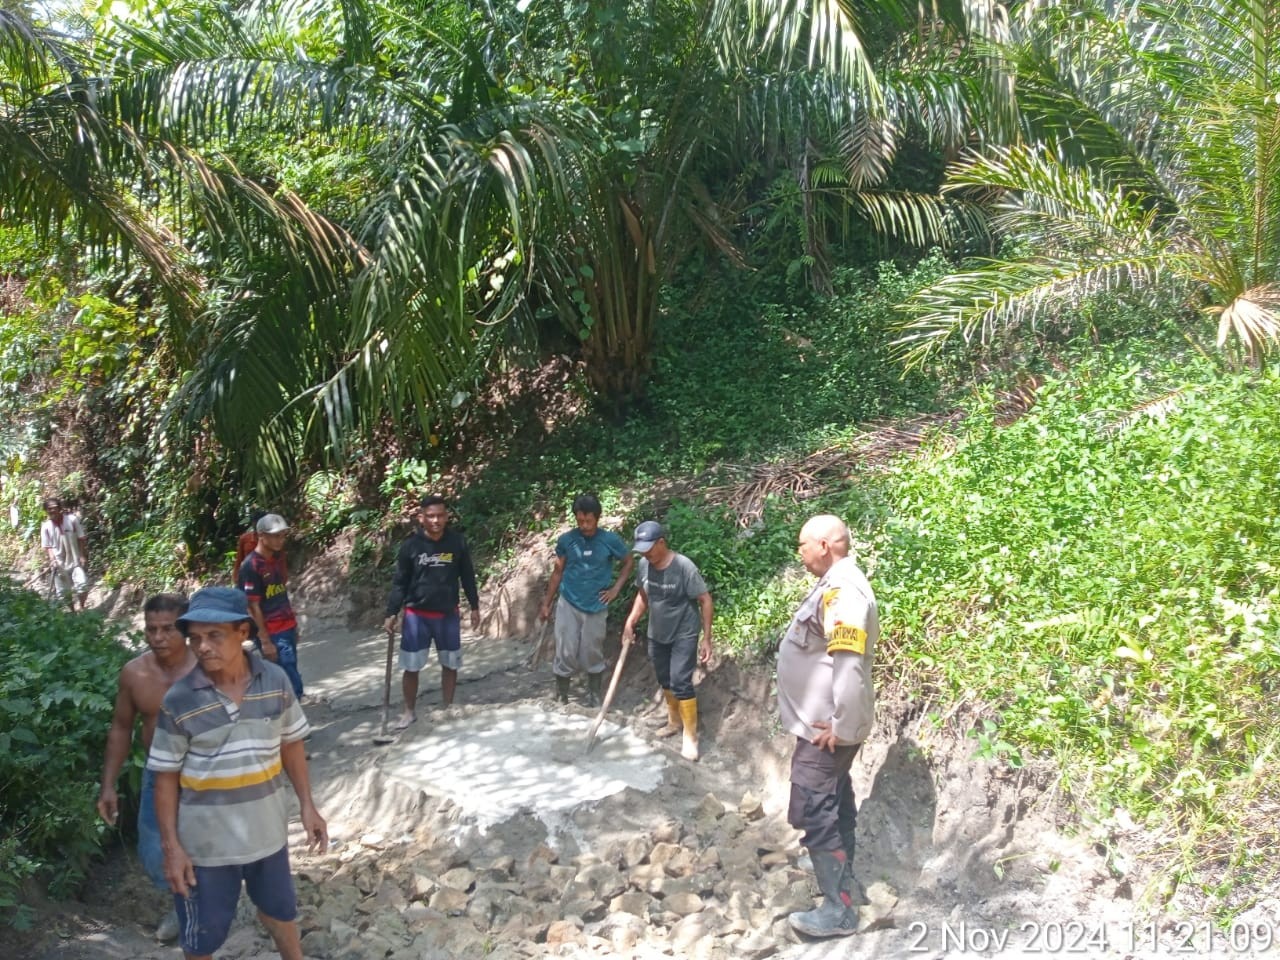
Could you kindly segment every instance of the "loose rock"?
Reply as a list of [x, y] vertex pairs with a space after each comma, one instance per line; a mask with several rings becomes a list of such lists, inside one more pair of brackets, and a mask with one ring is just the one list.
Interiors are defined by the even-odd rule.
[[476, 882], [476, 876], [475, 872], [464, 867], [459, 867], [450, 870], [440, 877], [439, 883], [441, 887], [466, 892], [473, 890]]
[[652, 840], [646, 833], [629, 838], [622, 848], [621, 863], [624, 868], [630, 869], [644, 862], [652, 845]]
[[585, 944], [585, 938], [582, 933], [579, 924], [567, 919], [556, 921], [550, 924], [545, 935], [545, 942], [548, 947], [557, 947], [566, 943]]
[[642, 918], [648, 915], [653, 898], [646, 893], [638, 891], [629, 891], [613, 898], [609, 905], [609, 912], [614, 913], [622, 912]]
[[894, 914], [899, 898], [897, 891], [886, 883], [877, 881], [867, 888], [868, 904], [860, 909], [861, 928], [864, 932], [881, 929], [893, 929], [896, 925]]
[[716, 821], [725, 814], [725, 805], [712, 793], [707, 793], [699, 804], [694, 813], [695, 819]]
[[627, 883], [617, 869], [606, 863], [598, 863], [582, 869], [575, 877], [575, 884], [585, 885], [596, 899], [608, 901], [619, 895], [626, 889]]
[[669, 820], [659, 825], [653, 832], [653, 840], [659, 843], [677, 843], [681, 836], [682, 828], [679, 822], [673, 820]]
[[464, 891], [453, 888], [442, 887], [432, 895], [429, 904], [431, 908], [449, 916], [461, 916], [466, 910], [471, 897]]
[[664, 909], [669, 910], [683, 917], [700, 912], [704, 909], [704, 902], [701, 897], [694, 893], [688, 892], [680, 892], [665, 897], [663, 901]]

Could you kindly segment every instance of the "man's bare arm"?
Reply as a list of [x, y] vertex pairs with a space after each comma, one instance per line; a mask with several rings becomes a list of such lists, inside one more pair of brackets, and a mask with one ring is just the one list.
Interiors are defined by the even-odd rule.
[[253, 599], [249, 599], [248, 604], [250, 615], [257, 627], [258, 633], [258, 638], [263, 654], [268, 660], [275, 661], [277, 657], [277, 652], [274, 644], [270, 638], [260, 601]]
[[551, 605], [561, 584], [566, 564], [566, 557], [557, 557], [550, 580], [539, 611], [539, 616], [544, 622], [550, 618]]
[[118, 797], [115, 786], [131, 746], [134, 725], [138, 712], [132, 689], [132, 663], [122, 669], [118, 679], [118, 688], [113, 715], [107, 738], [104, 764], [97, 807], [100, 816], [108, 823], [114, 825], [118, 818]]
[[631, 610], [624, 624], [622, 639], [624, 643], [629, 644], [635, 641], [634, 630], [636, 625], [647, 610], [647, 595], [643, 587], [639, 587]]
[[180, 772], [157, 772], [154, 790], [154, 804], [163, 855], [164, 873], [172, 892], [187, 897], [196, 882], [194, 866], [179, 840], [177, 829], [179, 784]]
[[712, 653], [712, 637], [713, 603], [710, 593], [706, 591], [697, 598], [701, 613], [702, 629], [702, 639], [699, 651], [699, 662], [706, 663], [710, 661]]
[[611, 603], [618, 596], [621, 591], [623, 586], [631, 575], [634, 563], [634, 558], [629, 552], [624, 559], [618, 576], [611, 587], [604, 594], [602, 598], [607, 603]]
[[303, 741], [299, 740], [281, 744], [281, 760], [286, 774], [290, 780], [300, 804], [300, 818], [308, 839], [308, 849], [324, 853], [328, 847], [327, 825], [314, 805], [309, 782], [309, 773]]

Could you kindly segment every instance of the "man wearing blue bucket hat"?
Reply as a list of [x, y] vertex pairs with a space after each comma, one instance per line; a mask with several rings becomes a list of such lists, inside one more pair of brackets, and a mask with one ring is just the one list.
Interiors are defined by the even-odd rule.
[[283, 780], [287, 776], [299, 800], [301, 821], [312, 849], [327, 850], [327, 828], [312, 799], [303, 740], [310, 730], [285, 671], [242, 646], [256, 631], [243, 591], [214, 586], [196, 592], [179, 624], [197, 660], [197, 667], [172, 686], [164, 698], [147, 765], [156, 773], [155, 810], [162, 841], [165, 875], [173, 892], [181, 929], [180, 941], [186, 960], [207, 960], [225, 942], [243, 884], [284, 960], [302, 960], [297, 920], [297, 902], [287, 851], [288, 813]]

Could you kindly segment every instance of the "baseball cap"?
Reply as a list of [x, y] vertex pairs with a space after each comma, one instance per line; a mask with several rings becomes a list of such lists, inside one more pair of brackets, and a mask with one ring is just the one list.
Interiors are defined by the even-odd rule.
[[638, 525], [635, 531], [635, 542], [632, 550], [643, 554], [648, 552], [658, 540], [665, 537], [665, 531], [662, 525], [656, 521], [644, 521]]
[[210, 587], [199, 590], [192, 596], [186, 613], [176, 620], [176, 626], [185, 633], [189, 623], [232, 623], [246, 621], [250, 622], [250, 636], [256, 636], [257, 628], [249, 613], [247, 599], [243, 591], [229, 587]]
[[269, 513], [257, 521], [256, 528], [257, 533], [269, 535], [286, 532], [290, 529], [289, 525], [283, 517], [277, 514]]

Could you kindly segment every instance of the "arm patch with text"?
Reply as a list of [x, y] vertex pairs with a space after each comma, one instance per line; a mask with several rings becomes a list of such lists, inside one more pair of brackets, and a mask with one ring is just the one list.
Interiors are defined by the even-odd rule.
[[828, 656], [840, 652], [865, 655], [867, 634], [864, 628], [852, 623], [844, 622], [839, 602], [841, 592], [840, 588], [832, 588], [824, 592], [822, 600], [824, 634], [826, 639]]

